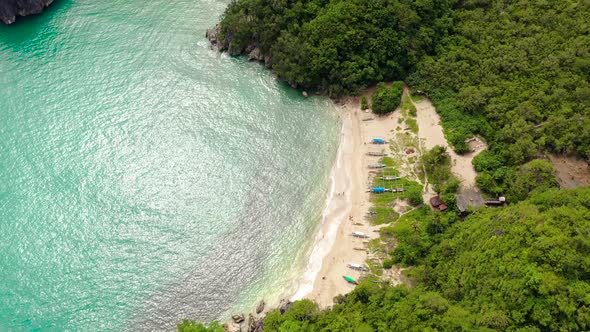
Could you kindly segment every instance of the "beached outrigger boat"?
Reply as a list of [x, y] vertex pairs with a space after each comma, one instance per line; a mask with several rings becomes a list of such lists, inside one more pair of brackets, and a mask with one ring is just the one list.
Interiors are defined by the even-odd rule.
[[353, 237], [362, 238], [368, 238], [370, 237], [366, 234], [362, 232], [354, 231], [353, 230], [352, 235]]
[[343, 276], [344, 280], [345, 280], [350, 283], [353, 284], [358, 285], [358, 282], [353, 278], [349, 276]]
[[371, 151], [366, 153], [369, 156], [385, 156], [388, 154], [381, 152]]
[[362, 271], [365, 272], [370, 270], [366, 267], [358, 264], [352, 263], [347, 264], [347, 266], [351, 269], [359, 271]]
[[387, 190], [385, 188], [381, 187], [375, 187], [371, 189], [366, 192], [379, 193], [383, 193]]
[[383, 176], [379, 178], [386, 181], [398, 180], [401, 179], [401, 176]]
[[367, 166], [372, 169], [384, 168], [388, 165], [384, 164], [375, 164]]
[[374, 138], [371, 142], [371, 143], [376, 144], [386, 144], [387, 142], [387, 141], [381, 138]]

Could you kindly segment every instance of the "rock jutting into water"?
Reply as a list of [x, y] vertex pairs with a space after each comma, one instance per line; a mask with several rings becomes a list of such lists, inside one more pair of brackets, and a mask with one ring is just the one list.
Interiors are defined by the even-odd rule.
[[237, 314], [232, 316], [233, 321], [238, 324], [242, 323], [245, 319], [244, 314], [241, 314], [237, 315]]
[[36, 14], [40, 13], [48, 6], [54, 1], [52, 0], [0, 0], [0, 21], [6, 24], [11, 24], [15, 22], [17, 16], [24, 16]]
[[244, 48], [237, 48], [230, 42], [233, 40], [233, 36], [229, 35], [225, 35], [221, 33], [221, 25], [217, 25], [213, 28], [207, 30], [205, 35], [214, 47], [216, 47], [220, 52], [226, 51], [233, 56], [243, 55], [247, 55], [249, 60], [254, 60], [262, 62], [268, 67], [271, 67], [272, 60], [270, 56], [263, 54], [262, 50], [256, 44], [252, 44]]

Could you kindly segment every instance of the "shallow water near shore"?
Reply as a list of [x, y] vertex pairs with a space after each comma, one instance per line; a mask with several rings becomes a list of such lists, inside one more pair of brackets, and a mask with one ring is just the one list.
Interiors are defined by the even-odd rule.
[[57, 0], [48, 11], [38, 16], [22, 19], [12, 26], [0, 26], [0, 215], [0, 280], [0, 330], [87, 330], [172, 329], [183, 317], [200, 320], [225, 319], [233, 312], [250, 309], [263, 295], [270, 302], [294, 289], [293, 281], [303, 272], [330, 185], [329, 175], [337, 150], [339, 130], [338, 113], [327, 98], [303, 98], [300, 93], [278, 82], [262, 65], [224, 56], [210, 49], [203, 32], [214, 24], [229, 1], [129, 1], [113, 3]]

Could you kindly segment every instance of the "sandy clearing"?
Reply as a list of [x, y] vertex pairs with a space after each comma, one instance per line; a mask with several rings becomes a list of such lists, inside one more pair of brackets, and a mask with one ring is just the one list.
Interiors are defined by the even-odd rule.
[[475, 187], [475, 179], [477, 174], [472, 164], [473, 158], [483, 151], [486, 147], [485, 143], [480, 141], [474, 146], [476, 151], [461, 155], [456, 154], [445, 139], [440, 118], [431, 102], [425, 98], [420, 101], [414, 103], [417, 109], [417, 119], [419, 131], [418, 135], [425, 149], [430, 149], [438, 145], [446, 147], [452, 160], [452, 171], [461, 182], [461, 188], [470, 188]]
[[590, 166], [586, 161], [578, 157], [565, 155], [549, 154], [548, 157], [555, 169], [558, 182], [561, 188], [571, 189], [590, 185]]

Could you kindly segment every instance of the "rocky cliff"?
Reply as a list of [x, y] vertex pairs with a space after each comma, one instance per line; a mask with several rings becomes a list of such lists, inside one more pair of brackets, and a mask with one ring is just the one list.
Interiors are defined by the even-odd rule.
[[214, 47], [216, 47], [220, 52], [227, 51], [231, 55], [235, 56], [240, 55], [247, 55], [249, 60], [254, 60], [264, 62], [267, 67], [271, 67], [271, 57], [262, 53], [261, 49], [255, 44], [250, 45], [247, 47], [242, 49], [234, 47], [231, 42], [233, 38], [230, 36], [225, 35], [225, 37], [221, 32], [221, 28], [218, 24], [214, 28], [207, 30], [205, 35]]
[[44, 8], [50, 5], [54, 0], [0, 0], [0, 21], [6, 24], [11, 24], [15, 22], [17, 16], [25, 16], [29, 15], [38, 14], [42, 12]]

